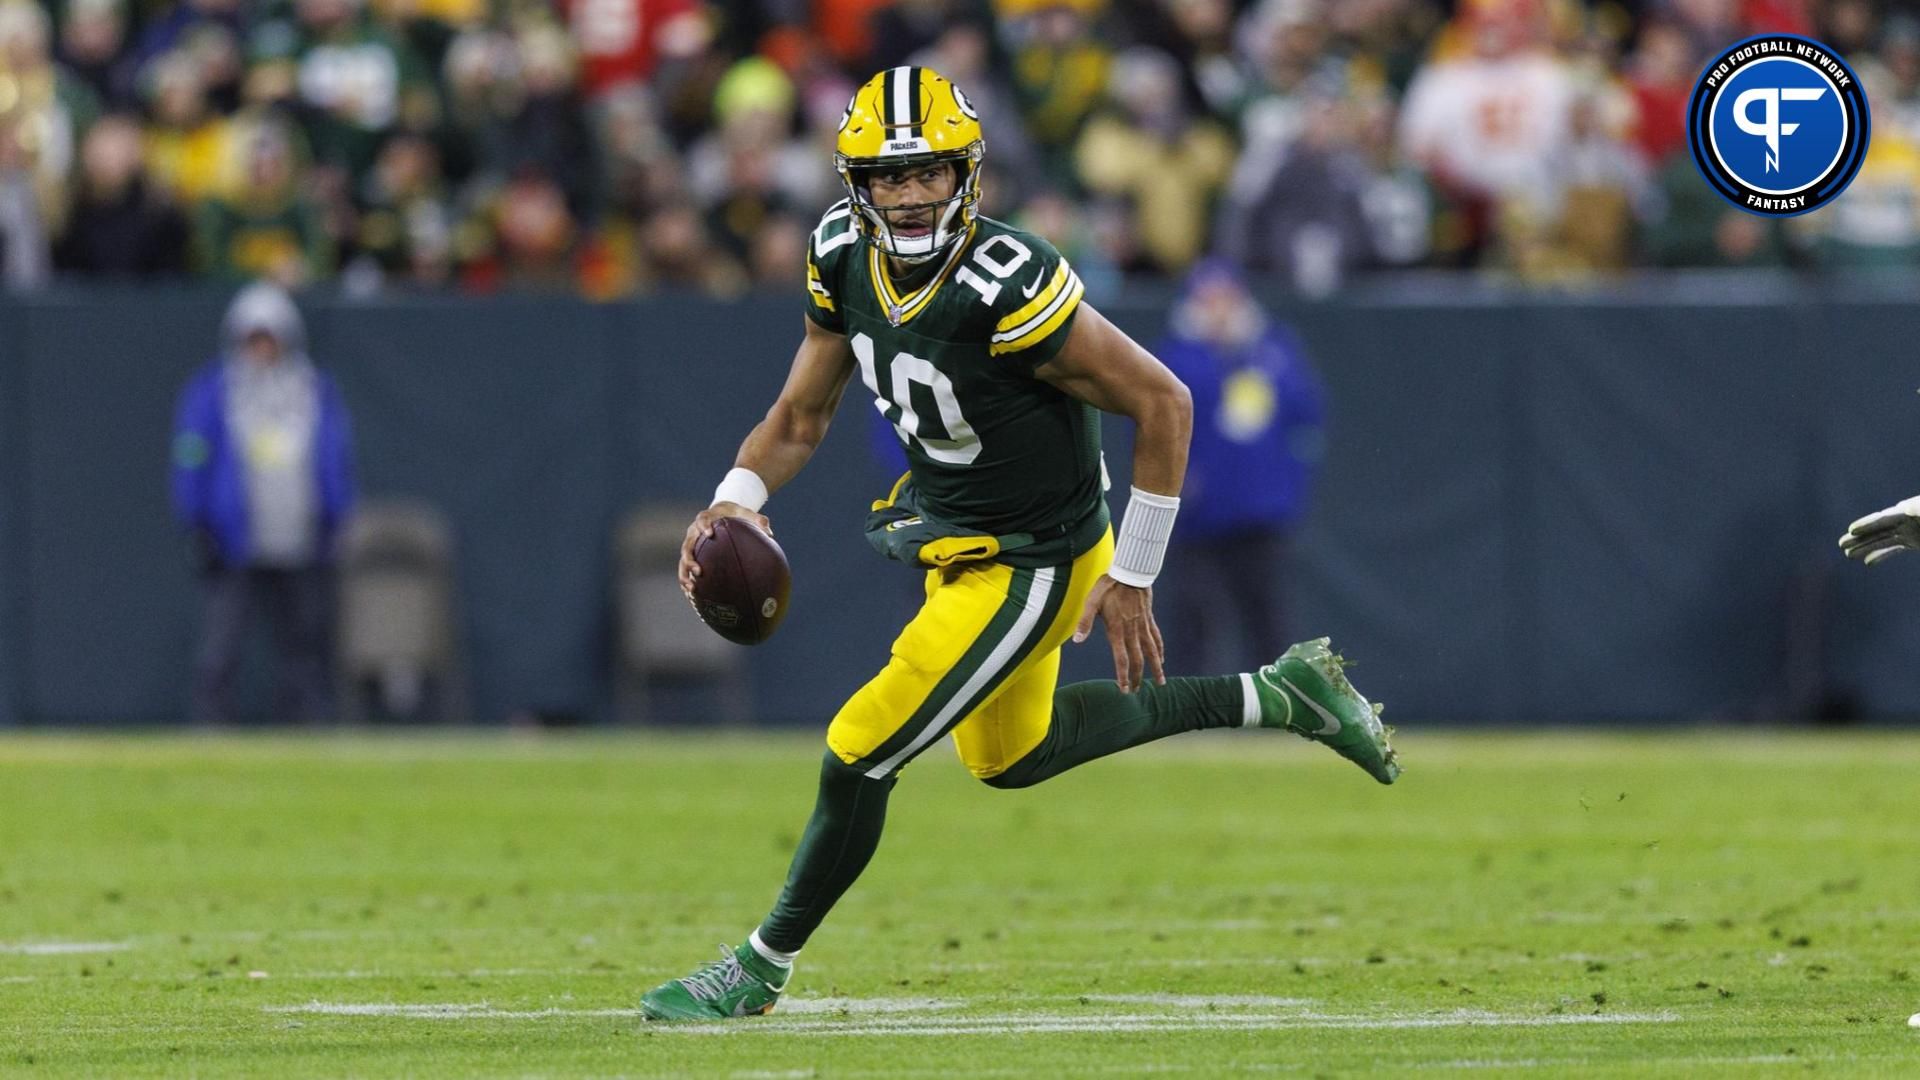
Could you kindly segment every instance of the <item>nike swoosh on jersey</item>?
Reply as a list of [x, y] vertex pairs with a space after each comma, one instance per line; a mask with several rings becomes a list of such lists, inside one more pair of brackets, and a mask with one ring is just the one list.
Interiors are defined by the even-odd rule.
[[1293, 695], [1304, 703], [1323, 720], [1323, 727], [1312, 734], [1323, 735], [1335, 735], [1340, 733], [1342, 729], [1341, 721], [1316, 701], [1301, 691], [1298, 687], [1282, 675], [1279, 679]]
[[1046, 272], [1043, 266], [1037, 273], [1036, 276], [1028, 287], [1022, 289], [1021, 292], [1024, 298], [1031, 298], [1039, 291], [1042, 282], [1046, 276]]

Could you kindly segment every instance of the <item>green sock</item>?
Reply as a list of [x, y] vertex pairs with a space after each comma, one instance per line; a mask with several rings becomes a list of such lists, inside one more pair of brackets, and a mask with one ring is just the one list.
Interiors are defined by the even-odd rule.
[[[1240, 676], [1169, 679], [1165, 685], [1149, 684], [1129, 695], [1111, 681], [1084, 682], [1063, 687], [1055, 693], [1053, 718], [1045, 740], [1007, 770], [985, 782], [1000, 788], [1026, 787], [1108, 754], [1183, 731], [1238, 726], [1243, 719], [1244, 693]], [[781, 952], [798, 952], [835, 903], [856, 880], [876, 850], [883, 830], [887, 799], [898, 776], [875, 781], [828, 750], [823, 759], [817, 803], [795, 854], [784, 890], [758, 931], [765, 945]]]
[[845, 764], [830, 749], [823, 758], [817, 802], [790, 866], [789, 877], [775, 905], [759, 928], [760, 939], [769, 947], [783, 953], [798, 952], [835, 903], [860, 875], [878, 846], [884, 823], [887, 801], [898, 774], [881, 780], [867, 778], [859, 767]]
[[1003, 788], [1029, 787], [1103, 756], [1177, 733], [1208, 728], [1240, 726], [1245, 699], [1240, 675], [1172, 678], [1163, 685], [1148, 683], [1130, 695], [1112, 681], [1081, 682], [1057, 689], [1050, 728], [1044, 740], [1003, 773], [985, 780], [990, 785]]

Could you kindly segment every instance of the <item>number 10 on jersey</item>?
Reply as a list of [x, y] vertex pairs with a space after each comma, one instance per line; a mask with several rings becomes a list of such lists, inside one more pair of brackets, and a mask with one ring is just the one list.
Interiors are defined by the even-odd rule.
[[[876, 407], [892, 422], [904, 442], [917, 444], [930, 459], [951, 464], [969, 464], [977, 458], [982, 447], [970, 423], [964, 417], [951, 380], [928, 360], [902, 351], [887, 362], [887, 383], [883, 388], [873, 340], [865, 333], [855, 333], [850, 342], [860, 367], [863, 381], [876, 398]], [[972, 260], [996, 279], [1005, 279], [1020, 269], [1031, 257], [1031, 250], [1012, 236], [994, 235], [972, 252]], [[912, 403], [910, 387], [916, 383], [926, 388], [936, 404], [947, 438], [937, 438], [921, 430], [922, 422]], [[955, 279], [976, 291], [982, 304], [992, 305], [1002, 291], [1002, 280], [986, 280], [967, 266], [960, 267]], [[996, 247], [1007, 249], [1004, 261], [993, 253]]]
[[[979, 454], [982, 447], [970, 423], [964, 418], [950, 378], [926, 359], [901, 351], [886, 363], [887, 386], [883, 389], [873, 341], [865, 332], [857, 332], [850, 340], [865, 385], [876, 396], [875, 406], [891, 421], [904, 442], [916, 443], [930, 459], [951, 464], [970, 464]], [[922, 421], [914, 407], [910, 387], [916, 383], [926, 388], [938, 408], [940, 425], [946, 430], [946, 439], [921, 433]]]

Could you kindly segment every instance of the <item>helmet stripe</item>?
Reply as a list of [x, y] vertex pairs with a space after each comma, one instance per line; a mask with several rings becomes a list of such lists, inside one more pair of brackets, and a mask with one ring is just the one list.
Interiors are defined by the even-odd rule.
[[[910, 83], [914, 82], [915, 70], [907, 67], [897, 67], [888, 71], [887, 86], [890, 100], [891, 126], [896, 127], [911, 123]], [[900, 137], [894, 132], [889, 132], [890, 137]]]
[[[916, 66], [910, 69], [911, 75], [908, 101], [910, 109], [919, 110], [921, 106], [923, 68]], [[905, 119], [914, 125], [909, 132], [910, 137], [917, 138], [924, 136], [923, 122], [926, 118], [924, 114], [920, 115], [917, 120], [911, 114]]]

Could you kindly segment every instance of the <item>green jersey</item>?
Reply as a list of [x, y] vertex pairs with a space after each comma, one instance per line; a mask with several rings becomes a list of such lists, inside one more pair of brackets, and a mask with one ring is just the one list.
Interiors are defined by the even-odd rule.
[[1044, 239], [981, 216], [965, 238], [903, 282], [890, 278], [885, 257], [856, 230], [848, 201], [830, 207], [812, 236], [808, 254], [808, 316], [825, 329], [846, 335], [876, 407], [894, 426], [910, 460], [914, 508], [929, 518], [984, 535], [1032, 534], [1033, 548], [1001, 557], [1014, 565], [1065, 561], [1097, 544], [1107, 525], [1097, 410], [1035, 377], [1034, 371], [1060, 352], [1085, 290], [1066, 260]]

